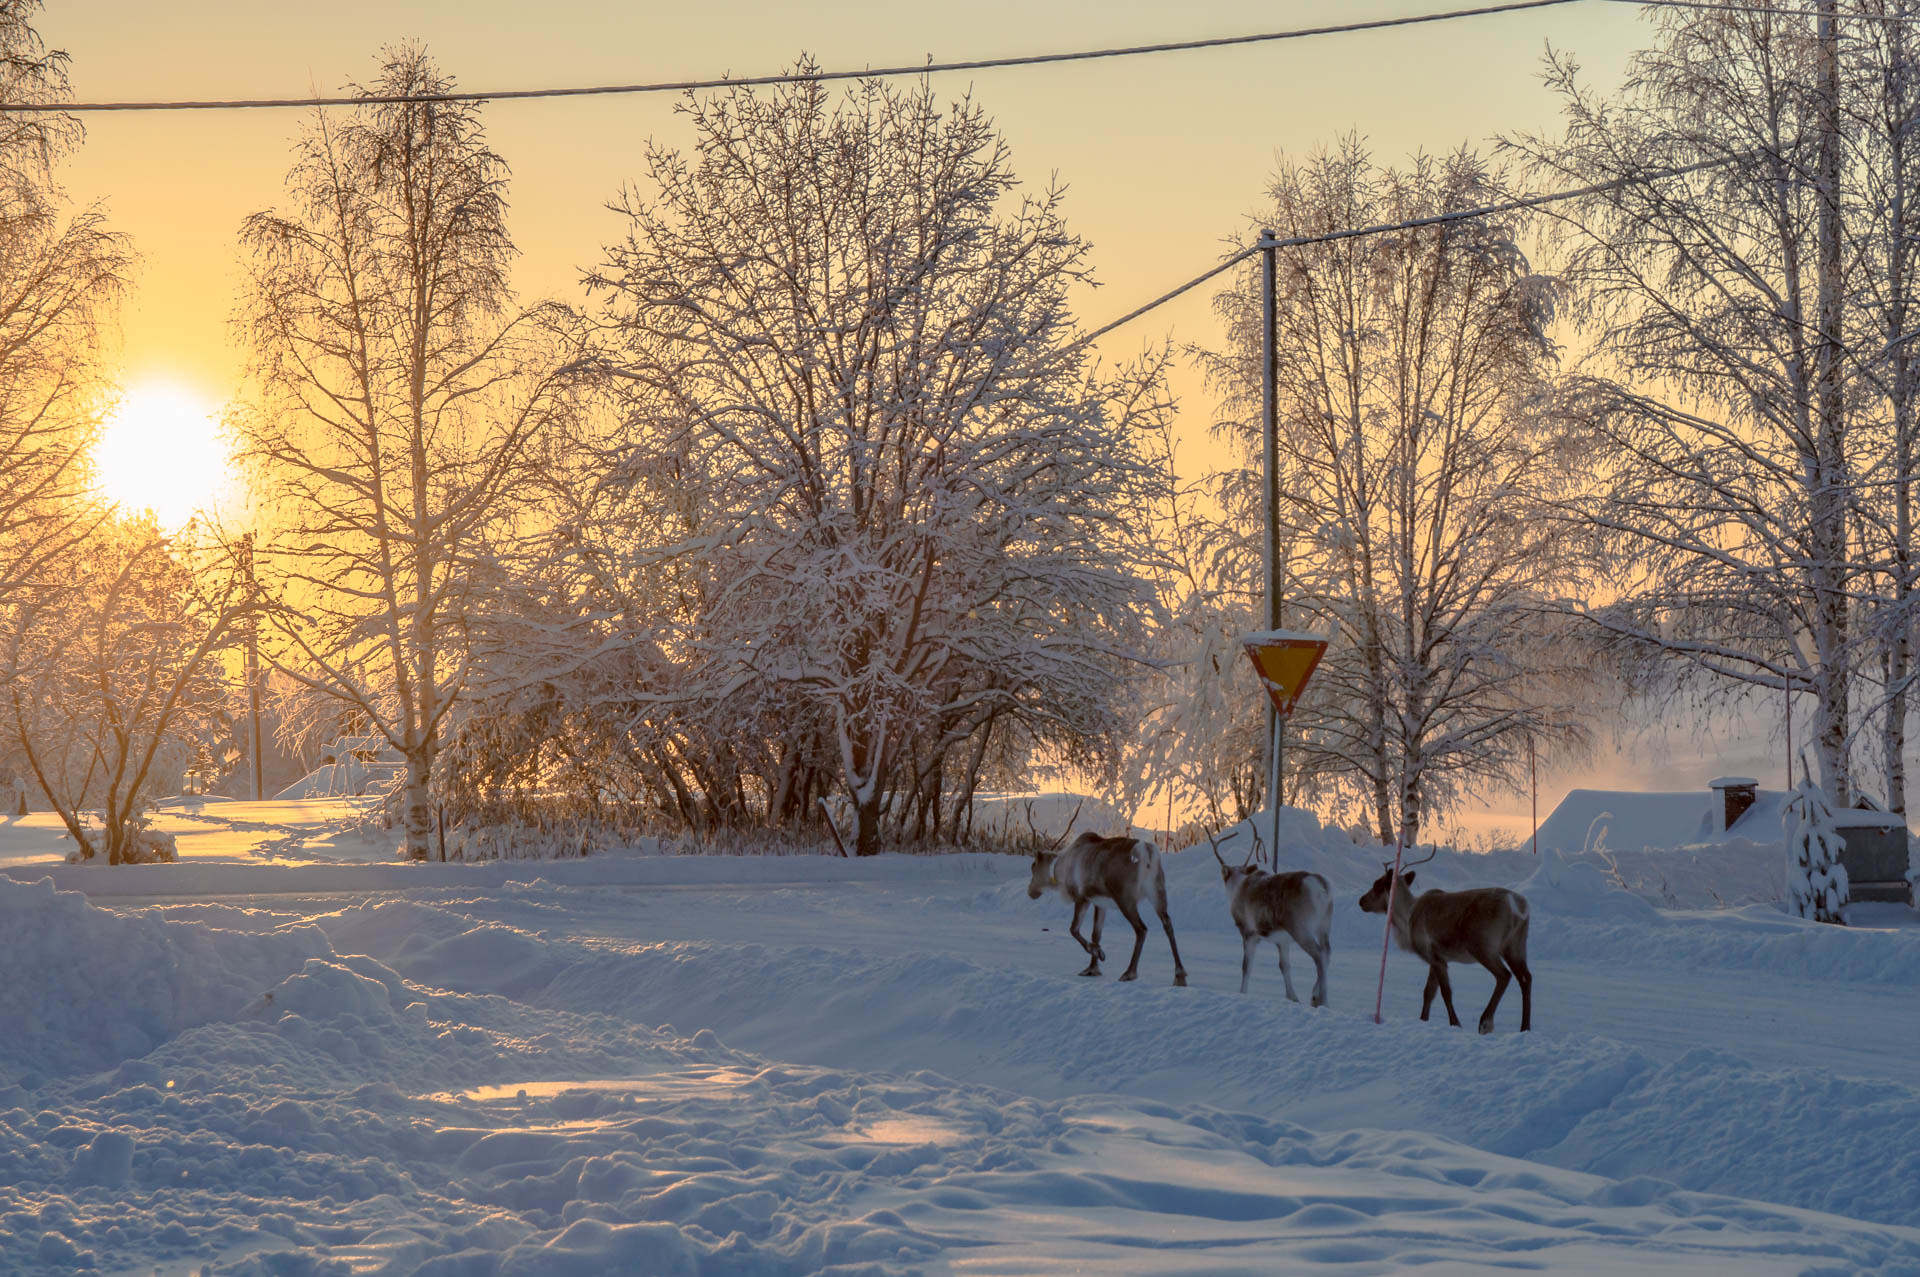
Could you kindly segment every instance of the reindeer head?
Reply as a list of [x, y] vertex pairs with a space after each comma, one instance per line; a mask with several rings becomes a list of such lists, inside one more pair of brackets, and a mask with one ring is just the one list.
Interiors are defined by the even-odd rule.
[[1392, 887], [1393, 867], [1391, 862], [1383, 862], [1383, 873], [1359, 900], [1359, 906], [1363, 911], [1371, 913], [1385, 913], [1389, 906], [1389, 896], [1393, 896], [1397, 909], [1400, 901], [1410, 901], [1409, 890], [1415, 878], [1412, 866], [1425, 863], [1433, 858], [1437, 852], [1437, 848], [1420, 860], [1404, 864], [1400, 874], [1398, 888]]
[[1053, 851], [1039, 851], [1033, 855], [1028, 892], [1030, 899], [1037, 899], [1054, 887], [1053, 872], [1058, 853]]
[[1259, 872], [1255, 867], [1260, 848], [1260, 839], [1256, 829], [1252, 847], [1246, 861], [1238, 866], [1228, 864], [1220, 854], [1217, 841], [1213, 834], [1207, 835], [1210, 846], [1220, 867], [1224, 884], [1230, 896], [1244, 880]]

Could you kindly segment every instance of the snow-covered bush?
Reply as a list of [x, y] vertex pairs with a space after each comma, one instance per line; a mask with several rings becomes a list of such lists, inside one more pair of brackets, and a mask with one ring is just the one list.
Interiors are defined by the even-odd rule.
[[1788, 799], [1784, 812], [1790, 833], [1787, 840], [1787, 888], [1789, 909], [1800, 916], [1824, 922], [1844, 923], [1841, 911], [1849, 896], [1846, 871], [1839, 858], [1844, 843], [1834, 824], [1832, 810], [1822, 789], [1811, 779], [1804, 780]]

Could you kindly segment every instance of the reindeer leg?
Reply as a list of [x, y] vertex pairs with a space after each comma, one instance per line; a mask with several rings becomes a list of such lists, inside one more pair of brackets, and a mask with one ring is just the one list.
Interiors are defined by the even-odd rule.
[[1118, 908], [1135, 932], [1134, 945], [1129, 965], [1124, 973], [1118, 978], [1122, 981], [1131, 981], [1137, 979], [1137, 967], [1147, 934], [1147, 928], [1134, 905], [1116, 902]]
[[1242, 933], [1243, 949], [1242, 976], [1240, 992], [1243, 996], [1248, 991], [1252, 959], [1260, 938], [1255, 934]]
[[1080, 924], [1086, 907], [1084, 902], [1076, 902], [1069, 930], [1071, 936], [1084, 950], [1091, 954], [1091, 949], [1087, 940], [1081, 935]]
[[1437, 968], [1430, 966], [1423, 996], [1422, 1009], [1419, 1017], [1422, 1022], [1429, 1020], [1430, 1010], [1435, 995], [1439, 987], [1439, 976]]
[[[1085, 901], [1076, 901], [1073, 919], [1070, 925], [1070, 933], [1088, 954], [1090, 959], [1087, 968], [1078, 973], [1083, 976], [1099, 976], [1099, 959], [1096, 945], [1082, 936], [1080, 932], [1080, 923], [1086, 908]], [[1096, 907], [1095, 916], [1095, 934], [1097, 938], [1099, 923], [1099, 913]]]
[[1481, 964], [1495, 975], [1495, 984], [1493, 993], [1478, 1023], [1478, 1032], [1483, 1035], [1489, 1034], [1493, 1031], [1495, 1011], [1513, 977], [1498, 956], [1480, 958]]
[[1520, 986], [1522, 999], [1522, 1020], [1520, 1028], [1522, 1032], [1530, 1031], [1532, 979], [1530, 969], [1524, 957], [1509, 955], [1506, 960]]
[[1163, 871], [1156, 876], [1154, 901], [1157, 915], [1168, 940], [1175, 966], [1174, 987], [1187, 987], [1187, 977], [1178, 950], [1167, 906], [1164, 873]]
[[1461, 1022], [1456, 1014], [1451, 993], [1450, 981], [1445, 961], [1439, 961], [1432, 964], [1431, 969], [1439, 984], [1439, 988], [1448, 1013], [1450, 1027], [1461, 1027]]
[[1104, 906], [1097, 903], [1093, 905], [1093, 917], [1092, 942], [1090, 952], [1097, 961], [1104, 961], [1106, 957], [1101, 942], [1101, 938], [1104, 921]]
[[1315, 966], [1316, 978], [1309, 1005], [1320, 1007], [1327, 1005], [1327, 992], [1328, 946], [1323, 944], [1307, 950]]
[[1291, 979], [1290, 967], [1287, 950], [1287, 939], [1284, 932], [1278, 932], [1272, 937], [1279, 955], [1279, 968], [1282, 974], [1286, 997], [1291, 1002], [1297, 1003], [1299, 1000]]

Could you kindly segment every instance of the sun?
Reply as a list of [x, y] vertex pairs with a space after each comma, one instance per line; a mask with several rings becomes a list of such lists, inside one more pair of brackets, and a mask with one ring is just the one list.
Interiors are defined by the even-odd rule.
[[185, 525], [196, 513], [211, 512], [228, 486], [231, 461], [214, 404], [187, 386], [167, 381], [143, 381], [130, 385], [106, 421], [94, 455], [103, 495], [129, 512], [150, 511], [162, 526], [171, 529]]

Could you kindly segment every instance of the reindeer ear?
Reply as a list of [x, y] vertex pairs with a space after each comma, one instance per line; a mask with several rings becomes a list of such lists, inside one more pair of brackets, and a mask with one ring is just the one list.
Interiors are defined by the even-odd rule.
[[1402, 874], [1401, 879], [1403, 885], [1410, 885], [1413, 881], [1415, 877], [1414, 871], [1409, 869]]

